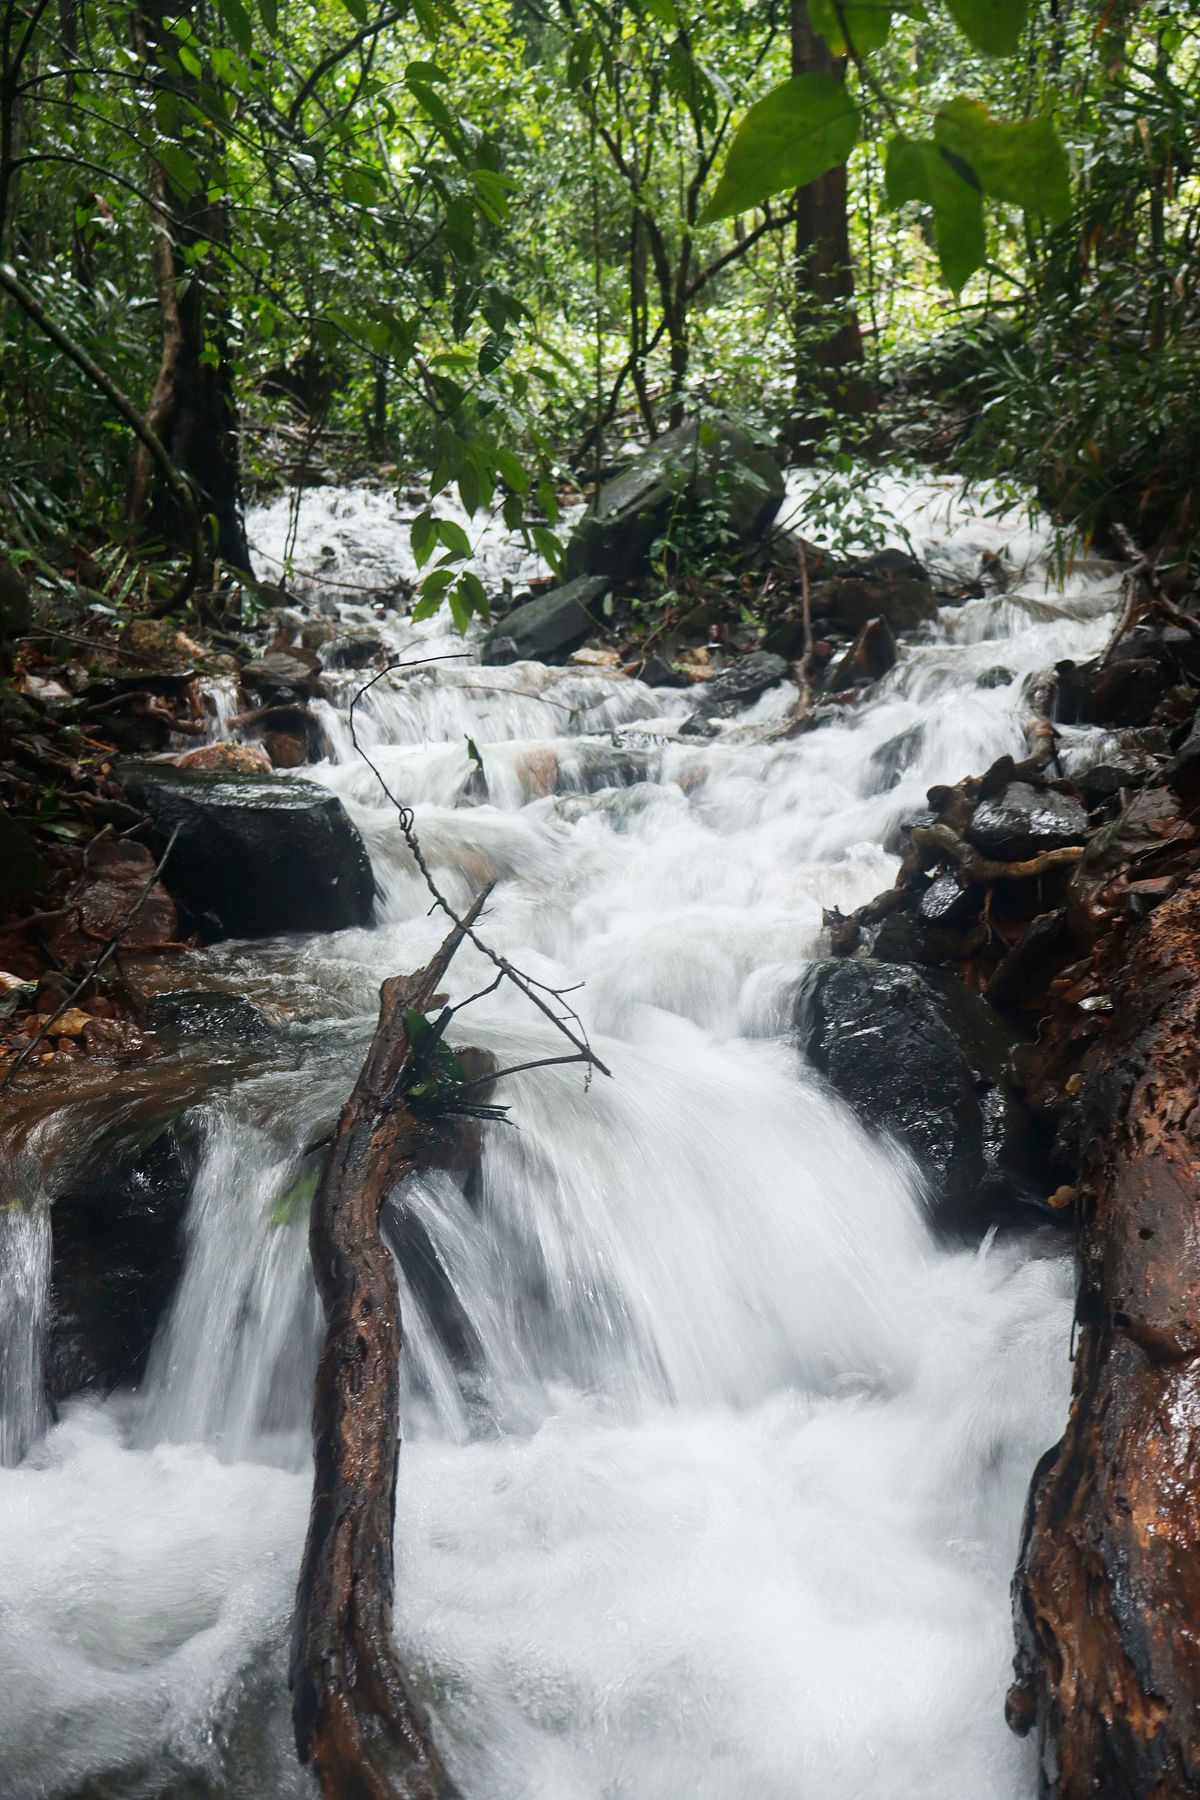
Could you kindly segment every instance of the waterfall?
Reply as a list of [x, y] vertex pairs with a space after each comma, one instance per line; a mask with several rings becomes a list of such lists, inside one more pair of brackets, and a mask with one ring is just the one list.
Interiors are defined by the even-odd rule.
[[[453, 902], [494, 881], [487, 937], [538, 980], [568, 986], [612, 1078], [559, 1066], [502, 1084], [510, 1119], [487, 1125], [476, 1178], [415, 1177], [389, 1201], [384, 1223], [400, 1262], [405, 1342], [396, 1627], [466, 1800], [1028, 1800], [1037, 1773], [1001, 1717], [1010, 1645], [1007, 1591], [1028, 1475], [1066, 1417], [1072, 1273], [1056, 1242], [1014, 1238], [949, 1249], [930, 1234], [918, 1170], [859, 1126], [804, 1065], [787, 1034], [799, 978], [825, 944], [824, 909], [860, 905], [894, 877], [891, 834], [935, 782], [954, 780], [1021, 746], [1022, 691], [1032, 674], [1103, 644], [1118, 594], [1110, 572], [1086, 563], [1060, 579], [1045, 535], [940, 483], [892, 484], [884, 496], [924, 557], [959, 572], [1000, 551], [1013, 571], [1005, 593], [946, 609], [864, 706], [796, 740], [769, 735], [795, 694], [787, 683], [706, 740], [678, 735], [690, 696], [585, 669], [431, 661], [378, 682], [355, 721], [388, 783], [413, 807], [428, 864]], [[308, 1500], [307, 1422], [319, 1324], [304, 1241], [312, 1156], [359, 1068], [382, 977], [421, 966], [443, 934], [388, 804], [351, 744], [346, 711], [362, 675], [328, 676], [328, 761], [306, 772], [339, 794], [369, 845], [381, 896], [376, 924], [328, 937], [214, 948], [196, 960], [258, 984], [311, 1024], [312, 1054], [286, 1069], [265, 1065], [198, 1107], [204, 1141], [190, 1204], [185, 1271], [138, 1394], [72, 1403], [38, 1442], [35, 1333], [49, 1250], [44, 1207], [0, 1213], [5, 1449], [0, 1504], [7, 1567], [0, 1604], [0, 1769], [10, 1796], [309, 1795], [289, 1748], [282, 1659]], [[383, 592], [410, 573], [404, 526], [381, 496], [318, 490], [303, 495], [296, 555], [310, 596], [412, 658], [462, 652], [443, 620], [416, 627], [350, 587]], [[511, 989], [464, 1012], [459, 1035], [511, 1065], [554, 1053], [555, 1034]], [[488, 985], [491, 967], [468, 946], [448, 978], [455, 1001]], [[278, 502], [250, 520], [263, 553], [281, 555]], [[494, 532], [481, 546], [488, 575], [525, 568]]]

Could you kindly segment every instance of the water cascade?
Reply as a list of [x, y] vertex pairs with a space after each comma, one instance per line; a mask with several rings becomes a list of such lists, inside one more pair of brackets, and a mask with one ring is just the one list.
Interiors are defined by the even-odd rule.
[[[934, 782], [954, 780], [1021, 746], [1022, 690], [1032, 674], [1103, 643], [1118, 595], [1104, 569], [1055, 576], [1047, 542], [1011, 515], [982, 516], [950, 485], [894, 486], [887, 497], [923, 557], [962, 569], [999, 550], [1013, 573], [1006, 592], [946, 610], [863, 708], [803, 738], [770, 738], [795, 690], [773, 690], [711, 740], [677, 736], [690, 697], [584, 669], [429, 660], [378, 683], [360, 710], [360, 736], [393, 789], [415, 807], [424, 852], [449, 897], [464, 904], [490, 880], [489, 939], [541, 981], [586, 984], [574, 997], [613, 1079], [552, 1068], [504, 1084], [512, 1122], [487, 1126], [478, 1180], [415, 1180], [393, 1209], [407, 1337], [396, 1578], [398, 1630], [467, 1800], [1018, 1800], [1034, 1791], [1029, 1750], [1006, 1733], [1001, 1707], [1011, 1649], [1007, 1591], [1028, 1475], [1066, 1416], [1072, 1272], [1058, 1239], [1031, 1235], [948, 1249], [928, 1230], [918, 1169], [864, 1132], [804, 1066], [787, 1033], [799, 975], [824, 944], [823, 908], [859, 905], [893, 879], [890, 834]], [[191, 1107], [201, 1137], [182, 1278], [138, 1393], [72, 1403], [43, 1431], [36, 1384], [50, 1239], [38, 1194], [0, 1216], [5, 1436], [0, 1505], [6, 1569], [0, 1606], [0, 1763], [8, 1796], [302, 1796], [312, 1791], [291, 1754], [284, 1674], [288, 1620], [310, 1493], [307, 1426], [318, 1325], [305, 1244], [309, 1144], [329, 1128], [370, 1037], [379, 980], [422, 964], [443, 933], [387, 803], [350, 741], [346, 709], [363, 675], [332, 674], [322, 713], [331, 759], [306, 772], [339, 793], [370, 849], [381, 897], [371, 929], [189, 952], [183, 977], [271, 1001], [292, 1023], [243, 1073]], [[464, 647], [439, 620], [417, 628], [355, 591], [404, 577], [406, 534], [387, 501], [355, 491], [304, 495], [295, 561], [399, 656], [456, 659]], [[472, 1006], [462, 1034], [509, 1064], [554, 1053], [553, 1033], [514, 992]], [[280, 502], [251, 521], [260, 554], [282, 561], [289, 521]], [[488, 985], [488, 964], [466, 950], [451, 970], [455, 1000]], [[483, 545], [485, 575], [520, 579], [522, 560], [495, 536]]]

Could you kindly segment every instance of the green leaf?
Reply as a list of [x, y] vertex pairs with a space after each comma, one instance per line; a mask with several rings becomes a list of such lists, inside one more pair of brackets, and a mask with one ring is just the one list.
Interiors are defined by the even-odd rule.
[[430, 1022], [427, 1017], [415, 1008], [407, 1007], [405, 1014], [405, 1028], [410, 1046], [417, 1050], [429, 1036], [432, 1029]]
[[472, 547], [466, 532], [456, 521], [443, 518], [436, 521], [437, 534], [440, 541], [455, 558], [469, 558], [472, 553]]
[[642, 11], [670, 29], [678, 29], [679, 21], [673, 0], [642, 0]]
[[426, 509], [414, 519], [410, 527], [410, 539], [414, 557], [418, 568], [423, 567], [433, 553], [438, 541], [437, 525], [430, 511]]
[[258, 0], [259, 11], [268, 34], [272, 37], [277, 36], [278, 24], [278, 0]]
[[465, 570], [461, 573], [459, 585], [470, 605], [471, 611], [485, 622], [490, 622], [490, 608], [485, 590], [479, 577], [472, 570]]
[[1052, 121], [1047, 116], [1006, 123], [993, 117], [984, 103], [960, 96], [943, 106], [935, 116], [934, 133], [937, 143], [969, 164], [985, 193], [1058, 223], [1069, 216], [1071, 202], [1069, 169], [1065, 152]]
[[975, 48], [990, 56], [1009, 56], [1019, 47], [1028, 17], [1029, 0], [946, 0], [948, 9], [960, 29]]
[[252, 40], [252, 23], [249, 15], [241, 0], [220, 0], [220, 13], [237, 48], [244, 55], [250, 51]]
[[465, 636], [469, 626], [471, 617], [470, 605], [463, 594], [461, 581], [450, 592], [448, 597], [451, 616], [454, 624], [461, 636]]
[[932, 207], [938, 256], [944, 278], [956, 295], [986, 259], [986, 238], [981, 191], [969, 177], [971, 171], [938, 144], [897, 134], [888, 143], [885, 171], [886, 198], [893, 208], [914, 200]]
[[367, 0], [343, 0], [344, 8], [358, 25], [365, 25], [368, 20], [369, 12]]
[[861, 117], [843, 82], [832, 76], [806, 74], [783, 83], [750, 108], [733, 139], [720, 182], [699, 221], [704, 223], [749, 211], [777, 193], [803, 186], [846, 160], [858, 137]]
[[542, 526], [534, 525], [531, 529], [531, 536], [535, 546], [556, 576], [562, 572], [563, 549], [559, 540], [553, 532]]
[[823, 38], [835, 56], [846, 55], [851, 45], [857, 53], [864, 54], [881, 46], [889, 36], [894, 8], [889, 0], [845, 0], [839, 5], [833, 0], [808, 0], [808, 14], [814, 30]]

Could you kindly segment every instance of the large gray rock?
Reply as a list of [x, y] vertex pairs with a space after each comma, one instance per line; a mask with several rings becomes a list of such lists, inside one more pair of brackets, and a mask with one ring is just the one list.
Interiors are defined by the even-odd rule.
[[1008, 1065], [1019, 1038], [987, 1002], [951, 978], [906, 965], [863, 960], [817, 962], [807, 973], [799, 994], [795, 1018], [797, 1038], [806, 1055], [869, 1129], [895, 1137], [912, 1154], [928, 1185], [935, 1222], [948, 1231], [981, 1231], [996, 1220], [1012, 1219], [1049, 1190], [1031, 1117], [1013, 1082]]
[[488, 665], [504, 664], [523, 660], [550, 663], [561, 661], [602, 626], [600, 603], [612, 584], [604, 577], [580, 576], [553, 590], [516, 608], [494, 627], [483, 642], [482, 661]]
[[1050, 789], [1040, 790], [1025, 782], [1010, 782], [999, 794], [978, 804], [967, 831], [968, 838], [986, 857], [1006, 861], [1020, 861], [1047, 850], [1083, 843], [1088, 833], [1088, 815], [1079, 800]]
[[603, 575], [615, 583], [635, 576], [645, 568], [653, 544], [680, 503], [696, 517], [702, 507], [717, 550], [722, 537], [746, 546], [761, 537], [773, 520], [784, 495], [784, 480], [773, 454], [729, 422], [690, 421], [658, 438], [627, 470], [604, 485], [568, 543], [566, 558], [567, 575]]
[[116, 774], [129, 801], [148, 815], [152, 847], [161, 850], [178, 825], [179, 831], [164, 872], [163, 882], [197, 927], [209, 938], [336, 930], [369, 923], [373, 909], [374, 880], [364, 844], [337, 797], [314, 783], [271, 775], [180, 770], [168, 764], [143, 762], [124, 765]]

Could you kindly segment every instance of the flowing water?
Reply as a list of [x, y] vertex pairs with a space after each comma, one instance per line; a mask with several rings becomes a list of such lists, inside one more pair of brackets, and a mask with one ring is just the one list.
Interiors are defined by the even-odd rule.
[[[1072, 1274], [1056, 1242], [1006, 1240], [950, 1251], [929, 1235], [917, 1170], [866, 1136], [805, 1068], [787, 1033], [798, 976], [823, 945], [822, 909], [854, 907], [893, 879], [888, 833], [926, 791], [1021, 749], [1022, 685], [1040, 669], [1103, 642], [1117, 592], [1103, 569], [1052, 578], [1047, 543], [1013, 516], [981, 517], [946, 483], [884, 491], [921, 552], [961, 571], [999, 550], [1011, 571], [1007, 591], [948, 610], [864, 709], [803, 738], [763, 740], [795, 693], [776, 689], [711, 742], [676, 738], [689, 698], [583, 670], [435, 661], [380, 681], [360, 710], [360, 736], [393, 789], [413, 805], [429, 864], [457, 903], [494, 880], [486, 933], [530, 974], [573, 995], [613, 1079], [559, 1066], [504, 1083], [512, 1122], [485, 1127], [482, 1175], [465, 1193], [446, 1175], [411, 1182], [389, 1228], [424, 1232], [422, 1268], [401, 1273], [406, 1332], [396, 1626], [467, 1800], [1010, 1800], [1033, 1793], [1031, 1760], [1001, 1719], [1011, 1643], [1007, 1592], [1027, 1479], [1066, 1414]], [[350, 742], [345, 707], [362, 677], [344, 675], [322, 710], [332, 758], [310, 773], [339, 794], [368, 842], [382, 897], [373, 929], [197, 952], [180, 979], [234, 987], [302, 1021], [250, 1071], [195, 1107], [205, 1145], [189, 1209], [186, 1271], [139, 1394], [73, 1404], [39, 1436], [36, 1329], [44, 1316], [48, 1233], [31, 1176], [0, 1234], [1, 1350], [9, 1423], [0, 1482], [0, 1785], [7, 1796], [299, 1796], [311, 1792], [290, 1751], [283, 1672], [289, 1612], [309, 1497], [307, 1418], [319, 1323], [306, 1257], [304, 1146], [329, 1128], [368, 1040], [380, 978], [421, 964], [442, 934], [388, 807]], [[375, 595], [407, 572], [403, 533], [387, 500], [359, 491], [305, 495], [295, 557], [342, 612], [415, 658], [462, 652], [443, 627], [378, 616]], [[462, 1034], [512, 1064], [555, 1053], [553, 1032], [516, 993], [499, 991], [469, 1009]], [[283, 561], [289, 520], [279, 504], [251, 521], [261, 555]], [[488, 579], [521, 579], [522, 557], [489, 534], [480, 552]], [[451, 970], [455, 999], [488, 986], [490, 967], [471, 950]]]

